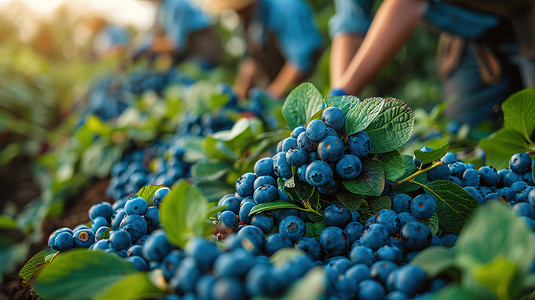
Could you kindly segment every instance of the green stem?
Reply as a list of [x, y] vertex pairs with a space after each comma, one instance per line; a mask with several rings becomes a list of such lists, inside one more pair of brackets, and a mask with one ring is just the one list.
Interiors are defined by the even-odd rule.
[[444, 164], [443, 162], [439, 161], [435, 161], [428, 167], [417, 171], [413, 174], [402, 180], [397, 183], [397, 185], [403, 184], [403, 183], [412, 181], [412, 179], [440, 165]]
[[308, 203], [303, 201], [303, 203], [305, 207], [306, 208], [302, 208], [298, 207], [297, 209], [304, 211], [311, 212], [316, 214], [322, 217], [323, 217], [323, 214], [320, 213], [312, 208]]

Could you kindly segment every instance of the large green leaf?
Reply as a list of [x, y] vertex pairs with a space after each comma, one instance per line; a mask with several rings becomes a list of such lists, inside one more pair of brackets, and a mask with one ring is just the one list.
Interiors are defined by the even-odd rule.
[[161, 204], [160, 210], [161, 222], [162, 226], [166, 232], [169, 241], [176, 245], [184, 246], [189, 239], [194, 236], [201, 236], [205, 235], [211, 223], [206, 218], [208, 207], [208, 202], [200, 190], [186, 181], [182, 180], [174, 186]]
[[421, 252], [409, 263], [419, 265], [425, 271], [429, 278], [433, 278], [438, 275], [442, 272], [451, 267], [455, 267], [455, 252], [448, 248], [439, 246], [427, 248]]
[[252, 215], [256, 213], [270, 210], [288, 208], [300, 209], [300, 207], [294, 204], [288, 202], [284, 200], [275, 200], [277, 201], [268, 202], [259, 204], [253, 207], [248, 215]]
[[432, 300], [449, 300], [453, 299], [458, 300], [465, 300], [484, 299], [488, 298], [481, 298], [481, 295], [475, 294], [467, 290], [456, 284], [450, 284], [445, 287], [436, 291], [433, 295]]
[[124, 260], [115, 254], [98, 251], [87, 251], [87, 249], [76, 249], [57, 256], [40, 274], [33, 285], [33, 287], [38, 293], [42, 297], [53, 299], [91, 299], [95, 297], [104, 290], [124, 278], [128, 275], [137, 272], [131, 263]]
[[357, 195], [352, 193], [342, 192], [337, 192], [335, 195], [336, 199], [345, 207], [350, 210], [359, 210], [362, 204], [362, 202], [364, 198], [362, 195]]
[[457, 265], [467, 272], [472, 272], [473, 268], [479, 266], [491, 263], [496, 259], [502, 256], [511, 262], [517, 264], [524, 274], [528, 273], [531, 267], [535, 257], [535, 241], [533, 238], [533, 234], [526, 224], [524, 220], [514, 215], [510, 208], [498, 202], [483, 206], [466, 226], [463, 230], [456, 244], [455, 249], [457, 256]]
[[348, 135], [354, 134], [367, 128], [375, 119], [379, 114], [385, 104], [384, 98], [369, 98], [362, 102], [358, 102], [354, 104], [350, 110], [346, 115], [345, 129]]
[[535, 89], [525, 89], [512, 95], [502, 104], [502, 108], [504, 115], [504, 128], [514, 130], [520, 133], [526, 141], [531, 141], [530, 138], [535, 128]]
[[440, 225], [447, 231], [453, 233], [458, 234], [473, 213], [479, 206], [479, 204], [476, 199], [466, 192], [463, 188], [452, 182], [444, 180], [436, 180], [425, 185], [425, 192], [435, 199], [437, 206], [436, 213], [438, 217]]
[[[414, 183], [408, 182], [403, 183], [401, 184], [397, 184], [394, 188], [395, 193], [406, 193], [420, 189], [422, 186], [421, 184], [425, 184], [427, 177], [427, 172], [417, 176], [412, 180], [420, 184], [420, 185]], [[397, 180], [401, 180], [406, 178], [413, 174], [418, 170], [414, 165], [412, 156], [402, 155], [405, 167], [405, 173]]]
[[357, 97], [353, 96], [326, 96], [325, 101], [326, 105], [330, 105], [339, 108], [344, 113], [345, 117], [351, 109], [356, 105], [362, 101]]
[[304, 183], [292, 176], [291, 178], [287, 180], [284, 184], [283, 190], [289, 195], [293, 202], [298, 203], [308, 202], [314, 194], [316, 188], [306, 183]]
[[99, 300], [116, 299], [127, 300], [150, 299], [163, 297], [167, 294], [154, 285], [150, 280], [147, 273], [143, 272], [140, 272], [129, 275], [118, 281], [112, 286], [99, 295], [97, 299]]
[[386, 153], [382, 153], [378, 154], [372, 158], [372, 160], [381, 164], [385, 172], [385, 179], [395, 180], [402, 176], [405, 172], [405, 164], [400, 152], [397, 149]]
[[369, 201], [370, 210], [372, 215], [375, 215], [384, 209], [391, 209], [392, 205], [392, 199], [388, 196], [384, 195]]
[[163, 185], [152, 185], [151, 183], [151, 185], [143, 187], [134, 195], [141, 197], [150, 205], [154, 205], [154, 201], [153, 197], [157, 190], [163, 187]]
[[485, 151], [487, 164], [499, 169], [507, 167], [510, 158], [514, 153], [527, 152], [531, 150], [527, 142], [521, 132], [511, 129], [502, 128], [487, 138], [481, 140], [479, 146]]
[[197, 179], [204, 180], [210, 180], [214, 181], [220, 178], [231, 170], [233, 166], [230, 162], [218, 161], [199, 161], [192, 166], [191, 171], [191, 175]]
[[417, 150], [413, 153], [421, 164], [425, 164], [433, 162], [439, 160], [447, 153], [449, 148], [449, 144], [447, 143], [437, 149], [429, 151], [425, 151]]
[[199, 182], [196, 182], [195, 185], [204, 195], [208, 202], [216, 202], [220, 200], [224, 196], [235, 192], [235, 187], [227, 184], [221, 181], [203, 181]]
[[51, 260], [45, 260], [50, 254], [55, 255], [58, 251], [49, 248], [44, 250], [43, 250], [38, 253], [28, 260], [24, 266], [23, 266], [18, 275], [22, 280], [23, 285], [27, 282], [43, 269]]
[[[391, 151], [400, 147], [406, 143], [410, 137], [412, 133], [414, 125], [414, 114], [410, 108], [402, 101], [394, 98], [387, 98], [378, 115], [369, 125], [366, 129], [371, 141], [371, 146], [370, 153], [382, 153]], [[364, 101], [377, 101], [372, 98]]]
[[376, 162], [372, 161], [364, 162], [362, 171], [360, 175], [355, 179], [349, 180], [344, 180], [343, 184], [346, 189], [352, 193], [362, 195], [377, 196], [381, 195], [384, 188], [385, 182], [385, 172], [383, 168], [381, 163]]
[[5, 215], [0, 215], [0, 229], [13, 229], [17, 228], [17, 224], [15, 220], [9, 216]]
[[303, 83], [296, 88], [289, 94], [284, 103], [282, 110], [284, 116], [290, 128], [293, 129], [299, 126], [306, 125], [308, 120], [318, 111], [322, 109], [323, 104], [323, 98], [321, 94], [313, 84], [309, 83]]

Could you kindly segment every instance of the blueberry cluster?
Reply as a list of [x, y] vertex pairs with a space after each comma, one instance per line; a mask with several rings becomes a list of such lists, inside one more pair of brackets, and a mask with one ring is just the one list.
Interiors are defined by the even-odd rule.
[[136, 72], [135, 72], [127, 77], [124, 84], [125, 91], [135, 95], [140, 95], [148, 91], [162, 92], [169, 82], [169, 78], [168, 74], [172, 73], [162, 73], [151, 70], [141, 70]]
[[180, 179], [190, 177], [190, 171], [191, 163], [186, 162], [183, 158], [185, 151], [180, 145], [180, 135], [176, 135], [167, 142], [159, 141], [148, 147], [134, 150], [123, 155], [123, 159], [115, 164], [112, 168], [111, 172], [112, 178], [108, 187], [107, 192], [108, 196], [117, 200], [133, 194], [143, 187], [152, 184], [170, 186]]
[[89, 115], [97, 115], [103, 120], [110, 120], [120, 115], [125, 109], [129, 107], [129, 102], [125, 95], [121, 84], [117, 77], [113, 76], [105, 76], [93, 84], [93, 85], [88, 93], [88, 103], [85, 112], [84, 118]]
[[154, 267], [154, 261], [161, 261], [161, 253], [173, 248], [160, 228], [159, 213], [159, 207], [164, 196], [168, 193], [169, 189], [164, 187], [156, 191], [154, 199], [155, 205], [148, 207], [147, 202], [142, 198], [135, 196], [129, 199], [117, 201], [112, 205], [106, 201], [93, 205], [88, 212], [91, 220], [91, 227], [84, 225], [78, 225], [72, 230], [68, 228], [60, 228], [51, 234], [48, 241], [49, 247], [62, 252], [75, 248], [88, 248], [88, 250], [99, 250], [116, 254], [133, 264], [135, 268], [141, 271], [146, 271]]

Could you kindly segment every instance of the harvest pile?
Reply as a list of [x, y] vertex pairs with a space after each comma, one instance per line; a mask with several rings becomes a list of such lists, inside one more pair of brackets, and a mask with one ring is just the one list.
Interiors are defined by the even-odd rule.
[[[206, 299], [264, 299], [270, 297], [313, 299], [325, 296], [329, 299], [408, 299], [434, 296], [444, 299], [461, 296], [492, 298], [515, 298], [531, 293], [532, 283], [514, 278], [532, 278], [535, 247], [533, 236], [535, 220], [535, 197], [531, 158], [527, 153], [512, 155], [508, 168], [498, 171], [488, 165], [475, 170], [474, 165], [460, 161], [445, 145], [436, 149], [426, 147], [410, 156], [402, 155], [397, 149], [409, 139], [413, 123], [412, 111], [398, 99], [373, 98], [362, 101], [353, 97], [329, 97], [323, 100], [311, 86], [304, 85], [295, 90], [286, 101], [283, 112], [292, 130], [291, 136], [281, 141], [274, 156], [259, 159], [254, 166], [254, 172], [245, 173], [237, 180], [234, 193], [222, 197], [216, 205], [210, 205], [199, 189], [183, 180], [170, 187], [154, 185], [144, 187], [133, 197], [120, 199], [112, 205], [104, 202], [93, 206], [88, 213], [92, 224], [59, 229], [50, 236], [48, 250], [33, 258], [21, 272], [23, 279], [28, 280], [37, 272], [30, 269], [36, 262], [51, 263], [40, 274], [33, 286], [39, 294], [52, 298], [67, 298], [81, 290], [73, 290], [74, 283], [64, 281], [75, 273], [88, 279], [82, 288], [89, 298], [112, 298], [120, 295], [125, 298]], [[114, 167], [117, 176], [125, 176], [125, 166]], [[111, 275], [115, 277], [105, 282], [94, 280]], [[483, 243], [490, 239], [501, 241], [499, 245]], [[508, 203], [516, 216], [498, 202]], [[152, 183], [146, 179], [129, 185]], [[481, 204], [481, 213], [471, 216]]]

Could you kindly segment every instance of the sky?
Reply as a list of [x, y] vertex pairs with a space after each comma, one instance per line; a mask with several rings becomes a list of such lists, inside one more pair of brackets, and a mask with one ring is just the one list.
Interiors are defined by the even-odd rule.
[[35, 13], [46, 18], [60, 5], [64, 3], [68, 3], [74, 8], [82, 14], [99, 12], [107, 16], [112, 20], [120, 24], [130, 24], [140, 29], [146, 29], [150, 27], [153, 21], [153, 17], [155, 12], [155, 7], [147, 1], [133, 0], [47, 0], [0, 0], [0, 10], [4, 7], [14, 2], [22, 3]]

